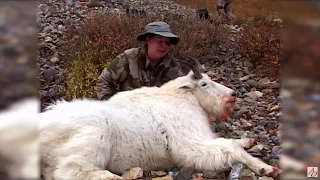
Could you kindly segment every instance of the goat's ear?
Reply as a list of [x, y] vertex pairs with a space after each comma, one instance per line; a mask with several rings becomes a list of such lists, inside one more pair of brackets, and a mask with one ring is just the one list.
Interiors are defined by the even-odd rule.
[[193, 87], [192, 83], [188, 82], [187, 82], [183, 84], [178, 87], [180, 89], [191, 90]]

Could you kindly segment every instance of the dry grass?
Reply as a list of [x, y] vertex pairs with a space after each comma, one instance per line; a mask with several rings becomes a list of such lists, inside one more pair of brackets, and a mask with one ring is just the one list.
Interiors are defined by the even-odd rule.
[[253, 63], [256, 68], [259, 64], [262, 68], [260, 69], [256, 69], [256, 73], [261, 74], [259, 75], [278, 76], [281, 72], [281, 60], [280, 58], [282, 46], [281, 41], [281, 29], [276, 26], [270, 26], [267, 22], [266, 24], [252, 25], [247, 27], [241, 32], [237, 38], [237, 44], [236, 49], [238, 53], [247, 58]]
[[[309, 19], [320, 19], [320, 13], [319, 8], [315, 1], [307, 1], [293, 0], [289, 1], [281, 0], [232, 0], [232, 5], [233, 13], [240, 19], [246, 19], [258, 16], [269, 18], [274, 18], [283, 17], [287, 18], [301, 21], [305, 21]], [[209, 12], [215, 16], [217, 15], [216, 8], [216, 0], [171, 0], [175, 2], [182, 4], [191, 8], [199, 9], [202, 8], [208, 8]]]
[[[257, 15], [268, 16], [268, 17], [272, 16], [275, 17], [279, 16], [279, 9], [281, 6], [281, 1], [279, 0], [233, 0], [232, 3], [232, 8], [234, 13], [237, 17], [246, 18], [253, 17]], [[209, 12], [216, 16], [216, 0], [196, 0], [198, 1], [192, 0], [173, 0], [173, 2], [176, 2], [185, 5], [189, 7], [198, 9], [203, 8], [208, 8]]]

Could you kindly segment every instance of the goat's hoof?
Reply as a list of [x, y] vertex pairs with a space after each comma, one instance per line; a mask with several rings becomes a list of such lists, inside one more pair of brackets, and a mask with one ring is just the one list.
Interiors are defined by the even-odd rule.
[[282, 172], [282, 170], [276, 167], [272, 167], [272, 172], [271, 172], [268, 174], [266, 175], [270, 176], [275, 177], [279, 176]]
[[282, 170], [276, 167], [270, 166], [262, 168], [259, 170], [259, 174], [262, 175], [264, 175], [272, 177], [276, 177], [282, 173]]

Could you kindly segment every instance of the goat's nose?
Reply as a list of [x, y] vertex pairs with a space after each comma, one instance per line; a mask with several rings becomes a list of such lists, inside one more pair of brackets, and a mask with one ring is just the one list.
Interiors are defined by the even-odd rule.
[[233, 91], [231, 95], [231, 96], [236, 97], [237, 95], [236, 91]]

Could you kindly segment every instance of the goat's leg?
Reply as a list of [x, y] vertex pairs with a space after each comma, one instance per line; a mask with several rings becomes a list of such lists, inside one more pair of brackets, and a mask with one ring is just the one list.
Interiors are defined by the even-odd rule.
[[73, 180], [77, 180], [98, 179], [105, 180], [118, 179], [123, 179], [123, 178], [110, 172], [107, 170], [103, 170], [100, 168], [95, 166], [89, 161], [88, 161], [87, 157], [76, 155], [70, 155], [72, 156], [65, 157], [62, 159], [53, 174], [54, 178], [54, 179], [58, 179]]
[[172, 148], [172, 153], [175, 160], [178, 165], [190, 167], [200, 170], [219, 171], [223, 171], [231, 168], [233, 164], [238, 163], [244, 163], [249, 168], [259, 175], [276, 176], [282, 171], [275, 167], [270, 166], [259, 159], [254, 157], [249, 154], [233, 139], [217, 138], [217, 139], [206, 142], [185, 141], [176, 145], [176, 147]]
[[244, 148], [248, 148], [252, 147], [253, 143], [254, 145], [255, 139], [253, 138], [246, 138], [242, 139], [234, 139], [232, 140], [240, 146]]
[[[121, 179], [121, 177], [110, 172], [106, 170], [104, 170], [107, 165], [110, 158], [111, 145], [107, 131], [98, 127], [87, 126], [72, 132], [75, 132], [66, 142], [59, 146], [56, 145], [54, 151], [49, 151], [54, 158], [54, 163], [51, 163], [49, 168], [54, 169], [53, 174], [53, 179], [60, 180], [78, 180], [99, 179], [103, 180], [108, 179]], [[50, 159], [50, 157], [43, 156], [48, 162]]]

